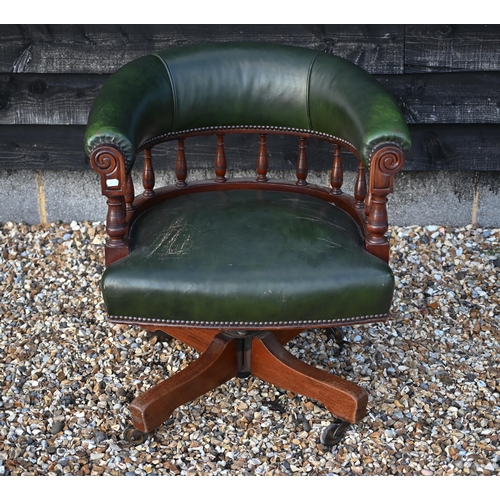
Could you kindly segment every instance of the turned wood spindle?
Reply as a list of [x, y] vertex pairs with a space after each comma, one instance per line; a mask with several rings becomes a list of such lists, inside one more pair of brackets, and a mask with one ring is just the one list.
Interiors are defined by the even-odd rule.
[[307, 144], [307, 139], [303, 137], [299, 137], [299, 152], [296, 167], [296, 174], [297, 180], [296, 185], [303, 186], [307, 185], [307, 181], [306, 181], [308, 170], [307, 156], [306, 152]]
[[343, 174], [342, 162], [341, 155], [341, 147], [337, 145], [334, 145], [334, 156], [333, 165], [331, 171], [330, 181], [332, 194], [338, 195], [342, 194]]
[[354, 196], [356, 200], [355, 207], [360, 209], [364, 207], [365, 200], [367, 191], [366, 180], [365, 168], [361, 160], [358, 165], [357, 179], [355, 185]]
[[387, 202], [386, 195], [377, 195], [373, 194], [371, 198], [370, 209], [368, 217], [367, 226], [370, 233], [369, 242], [373, 244], [384, 244], [387, 242], [385, 235], [388, 229], [388, 223], [387, 210], [386, 206]]
[[368, 190], [368, 192], [365, 203], [364, 212], [366, 216], [368, 216], [370, 212], [371, 208], [371, 202], [372, 182], [372, 177], [373, 176], [369, 175], [367, 184], [370, 186]]
[[131, 174], [130, 173], [127, 177], [126, 190], [125, 198], [126, 208], [126, 212], [130, 212], [134, 211], [133, 200], [134, 202], [135, 196], [134, 185]]
[[155, 178], [154, 172], [152, 164], [151, 149], [144, 149], [144, 166], [143, 170], [142, 179], [144, 189], [143, 196], [146, 197], [150, 197], [154, 196], [154, 192]]
[[177, 155], [175, 169], [177, 181], [177, 187], [185, 187], [188, 185], [185, 181], [187, 174], [187, 164], [185, 155], [184, 140], [179, 138], [177, 146]]
[[215, 170], [216, 176], [215, 181], [221, 183], [226, 182], [226, 177], [225, 179], [226, 171], [226, 160], [224, 148], [224, 134], [217, 134], [217, 145], [215, 163]]
[[119, 247], [125, 244], [124, 240], [127, 232], [127, 226], [125, 212], [125, 206], [123, 197], [108, 197], [107, 201], [108, 209], [106, 223], [106, 231], [109, 237], [107, 244], [108, 247]]
[[259, 150], [256, 170], [258, 175], [256, 180], [259, 182], [265, 182], [269, 179], [267, 178], [268, 166], [267, 141], [267, 134], [260, 134]]

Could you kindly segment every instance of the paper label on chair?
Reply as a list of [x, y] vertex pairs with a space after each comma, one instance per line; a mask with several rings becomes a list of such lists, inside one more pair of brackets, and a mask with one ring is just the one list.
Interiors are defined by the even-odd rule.
[[119, 185], [119, 180], [117, 179], [107, 179], [106, 182], [106, 186], [109, 187], [118, 187]]

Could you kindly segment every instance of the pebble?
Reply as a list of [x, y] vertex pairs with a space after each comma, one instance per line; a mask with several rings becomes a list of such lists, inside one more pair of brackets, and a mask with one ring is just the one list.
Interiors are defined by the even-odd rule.
[[99, 444], [107, 439], [107, 435], [103, 432], [102, 431], [98, 431], [95, 436], [95, 441], [98, 445]]
[[53, 434], [57, 434], [63, 430], [64, 426], [64, 422], [60, 421], [55, 421], [57, 422], [54, 422], [50, 429], [50, 433]]
[[354, 381], [370, 392], [367, 417], [349, 428], [343, 440], [333, 448], [320, 444], [321, 431], [335, 419], [322, 404], [269, 385], [255, 378], [233, 380], [174, 411], [168, 423], [159, 427], [142, 445], [132, 445], [121, 438], [131, 421], [127, 402], [140, 393], [189, 365], [199, 354], [169, 336], [152, 335], [139, 328], [108, 324], [99, 286], [103, 268], [104, 223], [75, 222], [40, 226], [0, 223], [0, 289], [4, 299], [0, 307], [0, 476], [41, 475], [271, 475], [499, 475], [500, 385], [498, 375], [500, 296], [500, 230], [494, 228], [425, 226], [391, 227], [391, 263], [396, 279], [395, 297], [389, 322], [343, 328], [346, 344], [339, 355], [334, 355], [337, 344], [319, 331], [304, 332], [286, 346], [299, 359]]

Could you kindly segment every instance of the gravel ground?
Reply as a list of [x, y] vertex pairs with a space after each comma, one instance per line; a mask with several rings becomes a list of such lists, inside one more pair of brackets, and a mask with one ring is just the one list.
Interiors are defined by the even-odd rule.
[[336, 345], [321, 332], [305, 332], [287, 346], [301, 359], [355, 381], [370, 393], [368, 413], [362, 423], [350, 427], [343, 441], [333, 449], [318, 442], [322, 430], [333, 418], [321, 404], [276, 388], [252, 377], [246, 380], [235, 379], [174, 412], [171, 419], [140, 445], [134, 446], [121, 438], [130, 421], [127, 404], [138, 394], [193, 361], [198, 354], [173, 339], [158, 338], [139, 329], [108, 324], [99, 288], [99, 279], [103, 269], [103, 225], [98, 223], [53, 224], [42, 227], [8, 223], [0, 226], [0, 288], [2, 293], [0, 336], [0, 475], [312, 475], [461, 475], [498, 475], [500, 468], [500, 383], [499, 379], [500, 309], [499, 279], [500, 229], [433, 227], [392, 228], [393, 252], [391, 261], [398, 281], [391, 320], [386, 324], [343, 329], [349, 345], [336, 356]]

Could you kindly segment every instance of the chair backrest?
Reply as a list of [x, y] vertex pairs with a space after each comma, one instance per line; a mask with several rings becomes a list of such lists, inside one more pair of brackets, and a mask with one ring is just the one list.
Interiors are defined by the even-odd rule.
[[97, 145], [113, 140], [123, 151], [128, 169], [134, 163], [136, 153], [143, 143], [169, 133], [211, 126], [219, 127], [242, 126], [292, 128], [329, 134], [344, 141], [358, 152], [366, 167], [373, 151], [381, 142], [397, 143], [405, 153], [409, 150], [410, 144], [408, 129], [395, 101], [380, 83], [363, 70], [350, 62], [330, 54], [297, 47], [264, 43], [208, 43], [171, 49], [134, 60], [117, 71], [103, 86], [92, 107], [85, 139], [86, 150], [90, 154]]
[[[101, 175], [102, 192], [108, 199], [106, 263], [116, 260], [128, 253], [127, 227], [141, 211], [182, 189], [186, 192], [195, 190], [245, 188], [226, 181], [225, 133], [251, 133], [261, 135], [256, 168], [258, 189], [277, 188], [268, 184], [266, 138], [268, 134], [296, 135], [299, 140], [295, 190], [301, 190], [335, 203], [353, 216], [364, 232], [367, 251], [387, 261], [389, 257], [389, 245], [385, 236], [387, 224], [386, 196], [392, 192], [394, 175], [404, 166], [404, 157], [412, 144], [404, 118], [392, 96], [377, 80], [356, 65], [333, 55], [298, 47], [260, 43], [209, 43], [170, 49], [137, 59], [125, 65], [107, 80], [96, 97], [90, 113], [85, 138], [85, 147], [93, 169]], [[191, 136], [217, 134], [214, 183], [204, 186], [186, 186], [187, 167], [183, 141]], [[309, 138], [324, 140], [334, 144], [331, 189], [308, 187], [306, 145]], [[173, 191], [160, 193], [155, 188], [150, 148], [158, 143], [178, 139], [176, 166], [177, 182]], [[342, 193], [341, 147], [353, 152], [359, 160], [354, 197]], [[144, 151], [143, 194], [136, 198], [130, 171], [139, 151]], [[371, 170], [368, 183], [365, 178], [365, 169]], [[293, 189], [284, 185], [279, 189]]]

